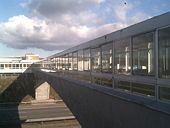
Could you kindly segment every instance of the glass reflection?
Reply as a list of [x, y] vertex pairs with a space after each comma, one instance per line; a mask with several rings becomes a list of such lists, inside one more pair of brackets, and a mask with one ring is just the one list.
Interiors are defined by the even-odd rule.
[[110, 43], [105, 45], [104, 45], [100, 48], [102, 48], [102, 72], [111, 73], [112, 73], [112, 45], [114, 44]]
[[138, 75], [154, 75], [154, 58], [153, 54], [154, 56], [153, 43], [153, 34], [155, 33], [151, 32], [149, 33], [143, 34], [135, 37], [134, 36], [132, 41], [133, 43], [132, 48], [133, 46], [133, 74]]
[[159, 77], [164, 78], [169, 78], [170, 80], [170, 27], [169, 27], [167, 28], [166, 28], [159, 30], [159, 36], [158, 34], [159, 40]]
[[68, 64], [68, 68], [69, 70], [73, 70], [72, 61], [72, 53], [69, 53]]
[[78, 53], [78, 69], [79, 71], [83, 71], [83, 50], [79, 50]]
[[91, 54], [92, 54], [91, 58], [92, 64], [92, 72], [100, 72], [101, 70], [101, 51], [100, 53], [101, 49], [99, 48], [93, 48], [95, 49], [91, 49]]
[[84, 63], [84, 71], [90, 71], [90, 49], [85, 49], [83, 55], [84, 53], [84, 59], [83, 57]]
[[120, 40], [115, 42], [115, 48], [114, 46], [115, 56], [115, 61], [114, 59], [115, 65], [115, 73], [120, 74], [130, 74], [131, 68], [131, 63], [130, 58], [131, 60], [130, 51], [130, 39], [123, 39], [125, 40]]
[[78, 65], [77, 52], [74, 52], [73, 55], [73, 70], [77, 70], [78, 69]]

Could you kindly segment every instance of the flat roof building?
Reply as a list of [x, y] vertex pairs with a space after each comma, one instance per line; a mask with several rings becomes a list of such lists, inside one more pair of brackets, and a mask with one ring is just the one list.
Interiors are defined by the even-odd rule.
[[34, 63], [40, 61], [39, 56], [40, 55], [36, 55], [32, 54], [30, 55], [26, 54], [25, 57], [19, 56], [12, 56], [4, 57], [0, 57], [0, 73], [22, 73]]

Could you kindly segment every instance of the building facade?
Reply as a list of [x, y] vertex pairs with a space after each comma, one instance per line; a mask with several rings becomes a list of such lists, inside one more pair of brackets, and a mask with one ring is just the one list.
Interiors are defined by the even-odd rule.
[[15, 57], [0, 57], [0, 73], [22, 73], [26, 71], [26, 69], [30, 67], [31, 65], [32, 64], [41, 60], [39, 60], [39, 55], [30, 54], [26, 54], [25, 57], [19, 57], [21, 56]]

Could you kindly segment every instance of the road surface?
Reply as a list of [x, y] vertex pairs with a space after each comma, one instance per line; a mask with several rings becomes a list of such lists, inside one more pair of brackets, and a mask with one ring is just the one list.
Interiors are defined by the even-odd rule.
[[7, 124], [20, 122], [20, 121], [24, 122], [28, 122], [45, 121], [57, 120], [70, 119], [74, 119], [74, 117], [70, 111], [66, 106], [66, 105], [61, 103], [59, 104], [54, 104], [38, 105], [34, 105], [14, 107], [0, 107], [0, 124]]

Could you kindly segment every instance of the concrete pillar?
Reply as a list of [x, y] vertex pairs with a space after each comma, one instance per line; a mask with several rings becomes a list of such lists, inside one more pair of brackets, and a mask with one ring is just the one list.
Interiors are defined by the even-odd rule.
[[35, 100], [41, 101], [40, 100], [42, 101], [43, 100], [48, 100], [49, 99], [50, 89], [50, 85], [46, 82], [44, 82], [44, 83], [37, 87], [35, 91]]

